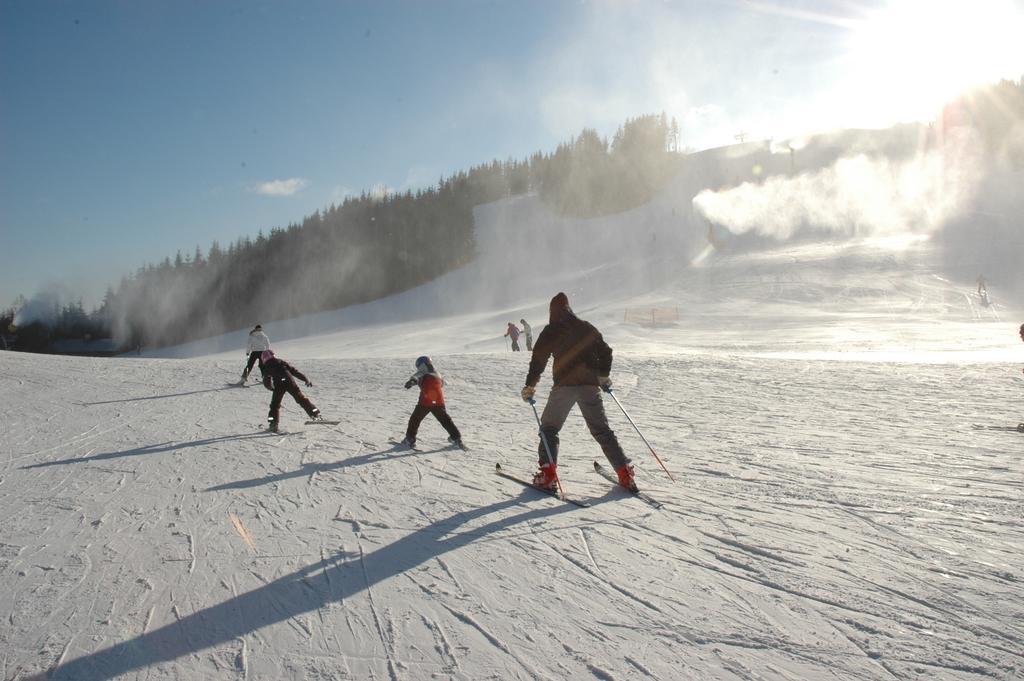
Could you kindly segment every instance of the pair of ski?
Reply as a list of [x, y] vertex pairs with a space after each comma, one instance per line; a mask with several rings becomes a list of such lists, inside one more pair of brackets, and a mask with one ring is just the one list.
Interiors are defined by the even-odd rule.
[[[387, 441], [396, 448], [400, 447], [404, 447], [414, 451], [423, 451], [415, 446], [411, 446], [406, 443], [395, 438], [391, 438]], [[460, 441], [457, 442], [449, 441], [451, 447], [460, 449], [463, 451], [469, 451], [469, 448], [465, 444]]]
[[[544, 488], [534, 484], [530, 481], [507, 472], [502, 468], [500, 463], [495, 463], [495, 473], [501, 477], [515, 482], [566, 502], [584, 508], [590, 507], [590, 503], [561, 494], [555, 489]], [[594, 471], [617, 486], [621, 487], [617, 475], [596, 461], [593, 463]], [[664, 505], [640, 490], [634, 491], [621, 488], [631, 495], [646, 502], [655, 508], [659, 509]]]
[[996, 426], [988, 425], [972, 424], [972, 428], [976, 430], [982, 430], [984, 429], [991, 430], [1014, 431], [1024, 433], [1024, 421], [1015, 427], [1011, 426]]
[[[304, 425], [319, 425], [330, 426], [339, 425], [341, 422], [337, 420], [332, 420], [317, 419], [313, 420], [308, 420], [304, 422]], [[272, 431], [268, 429], [263, 429], [268, 432], [281, 435], [288, 434], [288, 431], [284, 431], [280, 430], [276, 431]]]

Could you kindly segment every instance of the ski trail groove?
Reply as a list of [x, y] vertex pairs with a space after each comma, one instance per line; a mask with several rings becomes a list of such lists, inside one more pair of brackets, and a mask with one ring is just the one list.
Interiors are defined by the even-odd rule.
[[374, 602], [370, 581], [365, 562], [365, 556], [361, 541], [359, 543], [359, 559], [364, 583], [364, 587], [370, 607], [370, 612], [379, 638], [383, 647], [387, 664], [388, 671], [391, 681], [398, 681], [397, 671], [393, 660], [390, 639], [385, 635], [376, 606]]
[[508, 655], [515, 661], [534, 678], [541, 677], [541, 674], [534, 668], [515, 651], [476, 621], [473, 617], [464, 612], [456, 610], [442, 601], [441, 604], [453, 617], [476, 630], [493, 646]]

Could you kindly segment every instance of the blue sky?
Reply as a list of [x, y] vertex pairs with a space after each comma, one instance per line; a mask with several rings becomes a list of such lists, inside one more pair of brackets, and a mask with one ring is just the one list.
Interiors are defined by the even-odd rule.
[[[916, 38], [905, 35], [927, 3], [901, 3], [911, 13], [902, 19], [884, 0], [816, 2], [513, 1], [453, 0], [395, 2], [129, 1], [62, 2], [0, 0], [0, 306], [56, 284], [94, 305], [106, 287], [144, 263], [196, 250], [292, 222], [349, 194], [378, 186], [401, 190], [429, 186], [440, 177], [479, 163], [549, 150], [587, 126], [609, 135], [626, 117], [663, 111], [680, 119], [684, 143], [694, 148], [729, 144], [741, 130], [755, 137], [780, 137], [842, 125], [877, 125], [925, 115], [937, 94], [920, 92], [902, 103], [907, 84], [887, 75]], [[1021, 76], [1018, 47], [989, 54], [962, 77]], [[947, 30], [960, 32], [976, 17], [984, 34], [1017, 12], [1019, 3], [990, 0], [997, 13], [950, 18]], [[935, 36], [936, 52], [949, 36]]]

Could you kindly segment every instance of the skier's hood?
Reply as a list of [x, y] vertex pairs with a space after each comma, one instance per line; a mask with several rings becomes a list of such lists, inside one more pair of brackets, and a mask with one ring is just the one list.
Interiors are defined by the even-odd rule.
[[551, 299], [549, 307], [549, 322], [553, 324], [557, 323], [574, 314], [569, 304], [568, 297], [564, 292], [560, 292]]

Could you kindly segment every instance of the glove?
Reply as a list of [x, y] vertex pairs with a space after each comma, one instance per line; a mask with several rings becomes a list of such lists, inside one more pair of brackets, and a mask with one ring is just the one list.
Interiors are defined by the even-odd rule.
[[532, 400], [535, 393], [535, 387], [533, 386], [525, 385], [521, 391], [521, 396], [524, 402], [529, 402]]
[[602, 376], [598, 378], [598, 383], [601, 389], [606, 392], [610, 392], [612, 388], [612, 382], [609, 376]]
[[415, 385], [416, 383], [415, 379], [411, 378], [404, 384], [405, 389], [408, 389]]
[[307, 380], [305, 382], [306, 387], [313, 387], [313, 383], [311, 381]]

